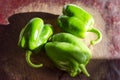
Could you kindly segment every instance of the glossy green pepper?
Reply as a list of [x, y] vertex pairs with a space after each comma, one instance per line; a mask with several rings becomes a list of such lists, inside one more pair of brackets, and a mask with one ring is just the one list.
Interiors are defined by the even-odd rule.
[[92, 40], [91, 43], [92, 45], [96, 44], [100, 42], [102, 38], [102, 36], [101, 32], [97, 29], [93, 27], [94, 21], [93, 17], [86, 11], [81, 8], [78, 6], [71, 4], [67, 4], [69, 5], [65, 5], [63, 9], [63, 15], [60, 15], [58, 18], [58, 24], [61, 29], [72, 34], [77, 36], [81, 38], [85, 38], [87, 34], [87, 32], [92, 32], [96, 34], [97, 35], [97, 39], [96, 40]]
[[36, 18], [38, 17], [31, 19], [21, 31], [20, 34], [19, 39], [18, 46], [26, 50], [26, 60], [27, 62], [30, 66], [38, 68], [39, 67], [43, 66], [43, 64], [33, 64], [30, 59], [31, 54], [34, 53], [38, 53], [46, 42], [47, 42], [51, 35], [53, 34], [52, 25], [48, 24], [44, 24], [43, 20], [40, 18]]
[[91, 56], [91, 52], [87, 46], [77, 37], [69, 33], [59, 33], [54, 35], [51, 37], [51, 41], [53, 42], [50, 42], [46, 43], [45, 48], [47, 55], [59, 69], [63, 70], [69, 73], [70, 75], [70, 76], [74, 77], [80, 73], [81, 72], [82, 72], [87, 76], [89, 76], [89, 74], [86, 69], [85, 67], [88, 63], [91, 58], [92, 54]]

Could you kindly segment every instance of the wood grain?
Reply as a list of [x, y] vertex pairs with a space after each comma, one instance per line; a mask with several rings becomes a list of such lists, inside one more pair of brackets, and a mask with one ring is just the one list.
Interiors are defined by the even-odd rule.
[[[62, 14], [62, 9], [65, 4], [57, 4], [49, 2], [49, 3], [42, 2], [42, 3], [38, 1], [39, 2], [34, 2], [24, 6], [20, 7], [15, 10], [15, 14], [9, 17], [8, 20], [9, 23], [13, 25], [14, 27], [14, 24], [13, 23], [17, 23], [15, 25], [21, 24], [19, 25], [21, 26], [15, 26], [17, 27], [21, 27], [26, 26], [24, 25], [28, 22], [27, 21], [34, 17], [39, 17], [43, 18], [43, 19], [45, 22], [46, 23], [52, 24], [54, 27], [54, 29], [55, 33], [59, 31], [60, 31], [56, 21], [57, 17]], [[92, 47], [92, 53], [93, 57], [91, 58], [109, 58], [109, 51], [107, 47], [108, 47], [107, 44], [109, 44], [109, 39], [108, 41], [107, 36], [105, 30], [105, 23], [101, 15], [98, 10], [94, 7], [90, 6], [92, 7], [87, 7], [87, 6], [81, 3], [76, 1], [76, 2], [73, 3], [81, 7], [87, 11], [93, 16], [95, 20], [95, 24], [92, 26], [97, 28], [102, 32], [103, 36], [103, 40], [97, 45]], [[85, 42], [87, 46], [88, 45], [90, 44], [90, 40], [92, 40], [96, 39], [95, 35], [93, 34], [88, 34], [86, 38], [85, 37], [84, 42]], [[17, 22], [13, 22], [11, 23], [10, 20], [10, 18], [14, 19], [15, 21], [19, 19], [20, 17], [20, 19], [24, 19], [24, 20]], [[48, 13], [49, 14], [44, 14], [44, 13]], [[39, 14], [41, 13], [43, 12], [43, 14]], [[67, 4], [70, 2], [66, 3]], [[50, 14], [52, 15], [47, 15]], [[99, 48], [99, 52], [98, 50]], [[54, 17], [56, 18], [53, 18]]]
[[[7, 10], [9, 9], [12, 11], [5, 11], [7, 12], [2, 11], [3, 13], [7, 13], [0, 19], [5, 18], [7, 22], [8, 19], [9, 24], [0, 24], [0, 45], [1, 43], [0, 50], [0, 80], [115, 80], [113, 79], [118, 80], [120, 79], [119, 71], [120, 71], [119, 65], [120, 67], [119, 59], [114, 58], [119, 58], [118, 54], [114, 56], [111, 55], [111, 53], [108, 48], [110, 40], [111, 40], [106, 32], [106, 22], [103, 15], [100, 10], [98, 10], [100, 6], [95, 5], [101, 2], [99, 1], [97, 2], [93, 0], [93, 1], [87, 0], [89, 1], [83, 0], [79, 1], [65, 0], [61, 1], [55, 0], [47, 1], [49, 0], [27, 0], [24, 2], [23, 0], [19, 0], [19, 2], [11, 0], [12, 3], [7, 3], [7, 0], [5, 0], [7, 6], [3, 9]], [[28, 66], [25, 59], [25, 51], [21, 50], [17, 45], [19, 34], [21, 30], [30, 19], [34, 17], [40, 17], [46, 22], [44, 23], [49, 23], [53, 25], [54, 27], [54, 33], [56, 33], [60, 31], [56, 23], [56, 21], [57, 17], [61, 14], [62, 6], [69, 3], [73, 3], [78, 5], [82, 7], [88, 11], [94, 16], [97, 23], [95, 26], [96, 27], [100, 29], [104, 35], [103, 37], [104, 39], [101, 43], [93, 47], [93, 57], [87, 67], [89, 74], [90, 72], [91, 77], [87, 78], [82, 74], [80, 74], [74, 78], [71, 78], [67, 73], [56, 68], [46, 55], [44, 51], [37, 55], [33, 55], [32, 60], [33, 62], [38, 63], [43, 63], [44, 65], [45, 66], [39, 69], [35, 69]], [[10, 9], [9, 6], [14, 7], [13, 9]], [[107, 2], [102, 2], [103, 5]], [[112, 56], [114, 59], [110, 59]], [[88, 43], [86, 40], [87, 40], [86, 38], [85, 42]]]

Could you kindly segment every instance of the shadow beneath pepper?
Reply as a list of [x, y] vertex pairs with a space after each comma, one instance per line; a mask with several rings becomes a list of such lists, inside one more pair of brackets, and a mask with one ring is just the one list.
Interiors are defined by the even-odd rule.
[[[52, 24], [54, 28], [52, 29], [54, 29], [54, 33], [55, 33], [59, 32], [59, 28], [58, 30], [56, 22], [58, 15], [50, 14], [51, 13], [37, 12], [32, 12], [28, 13], [21, 13], [15, 14], [11, 16], [8, 18], [9, 24], [7, 25], [0, 25], [0, 30], [1, 28], [0, 32], [0, 36], [1, 42], [0, 41], [1, 45], [1, 51], [6, 53], [3, 54], [6, 55], [4, 54], [8, 55], [9, 54], [5, 52], [8, 51], [10, 55], [14, 55], [19, 54], [20, 56], [21, 49], [19, 49], [17, 45], [19, 37], [20, 32], [22, 28], [26, 25], [29, 20], [35, 17], [39, 17], [43, 19], [45, 24]], [[13, 54], [14, 53], [16, 54]]]
[[19, 36], [21, 29], [25, 26], [28, 21], [34, 17], [39, 17], [43, 19], [45, 24], [47, 24], [48, 23], [53, 25], [54, 29], [54, 33], [56, 33], [60, 31], [56, 23], [58, 15], [51, 14], [42, 12], [31, 12], [29, 13], [20, 13], [13, 15], [8, 19], [9, 23], [8, 25], [0, 25], [0, 63], [0, 76], [1, 74], [0, 80], [48, 80], [49, 77], [49, 80], [115, 80], [120, 80], [120, 67], [119, 69], [120, 63], [120, 59], [113, 60], [97, 59], [92, 59], [88, 65], [87, 66], [88, 72], [89, 72], [91, 76], [88, 78], [81, 74], [78, 76], [74, 78], [72, 78], [66, 73], [56, 68], [49, 59], [46, 55], [44, 51], [37, 55], [33, 55], [32, 61], [36, 63], [43, 63], [44, 65], [45, 66], [39, 69], [35, 69], [28, 66], [25, 59], [25, 51], [24, 51], [17, 46]]
[[[53, 69], [54, 67], [50, 61], [47, 57], [44, 51], [41, 51], [41, 53], [37, 55], [33, 55], [32, 58], [31, 58], [34, 63], [43, 63], [44, 65], [45, 66], [41, 69], [39, 69], [37, 70], [30, 67], [28, 65], [26, 62], [25, 57], [25, 51], [21, 49], [17, 46], [18, 41], [20, 32], [21, 30], [26, 24], [29, 20], [35, 17], [39, 17], [43, 19], [45, 24], [49, 24], [53, 25], [54, 33], [60, 32], [59, 31], [59, 30], [57, 27], [56, 29], [57, 25], [56, 23], [58, 15], [50, 14], [51, 13], [37, 12], [32, 12], [28, 13], [21, 13], [15, 14], [9, 17], [8, 22], [9, 20], [9, 24], [7, 25], [0, 25], [0, 45], [1, 43], [0, 50], [0, 70], [2, 70], [2, 72], [0, 72], [0, 75], [5, 74], [7, 74], [1, 77], [0, 76], [0, 80], [13, 80], [13, 78], [20, 78], [22, 80], [30, 80], [28, 77], [26, 79], [26, 76], [31, 76], [31, 80], [33, 80], [34, 80], [34, 77], [40, 75], [44, 77], [46, 76], [41, 73], [38, 72], [43, 72], [47, 74], [48, 73], [44, 71], [48, 70], [48, 71], [50, 70], [45, 68], [49, 68]], [[12, 73], [14, 76], [14, 77], [11, 75]], [[28, 73], [31, 72], [32, 74]], [[20, 75], [20, 76], [18, 75], [19, 73]], [[37, 73], [38, 75], [35, 74]], [[54, 70], [56, 70], [55, 68]], [[49, 74], [48, 76], [50, 76]], [[9, 76], [6, 76], [7, 75]]]

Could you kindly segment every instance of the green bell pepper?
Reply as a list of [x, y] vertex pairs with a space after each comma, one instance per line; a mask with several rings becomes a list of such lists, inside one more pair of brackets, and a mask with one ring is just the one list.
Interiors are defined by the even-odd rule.
[[53, 25], [48, 24], [44, 24], [43, 20], [40, 18], [34, 18], [32, 19], [31, 19], [21, 31], [20, 34], [19, 39], [18, 46], [26, 50], [26, 60], [27, 62], [30, 66], [38, 68], [39, 67], [43, 66], [43, 64], [35, 64], [31, 62], [30, 57], [32, 53], [38, 53], [41, 49], [42, 47], [43, 49], [43, 46], [48, 40], [53, 33], [52, 26]]
[[47, 55], [59, 69], [63, 70], [69, 73], [70, 75], [70, 76], [74, 77], [81, 72], [82, 72], [87, 76], [89, 76], [89, 74], [86, 69], [85, 67], [88, 63], [91, 58], [92, 54], [91, 56], [91, 52], [87, 46], [77, 37], [69, 33], [59, 33], [54, 35], [51, 37], [51, 41], [53, 42], [50, 42], [46, 43], [45, 48]]
[[96, 44], [100, 42], [102, 38], [102, 36], [101, 32], [97, 29], [93, 27], [94, 21], [93, 17], [86, 11], [78, 6], [71, 4], [67, 4], [69, 5], [65, 5], [63, 9], [63, 15], [60, 15], [58, 18], [58, 24], [61, 29], [72, 34], [77, 36], [81, 38], [85, 38], [87, 34], [87, 32], [92, 32], [96, 34], [97, 35], [97, 39], [96, 40], [92, 40], [91, 43], [92, 45]]

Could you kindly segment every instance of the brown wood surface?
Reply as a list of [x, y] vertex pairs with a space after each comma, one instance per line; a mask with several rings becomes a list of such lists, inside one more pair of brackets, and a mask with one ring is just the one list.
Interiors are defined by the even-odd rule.
[[[110, 59], [110, 57], [112, 57], [107, 55], [111, 53], [107, 50], [101, 50], [107, 47], [102, 46], [106, 41], [107, 40], [105, 39], [101, 42], [102, 43], [95, 46], [96, 48], [93, 47], [93, 52], [95, 56], [92, 57], [94, 57], [87, 66], [88, 72], [89, 72], [91, 76], [88, 78], [82, 74], [80, 74], [74, 78], [71, 78], [67, 73], [60, 70], [55, 67], [52, 63], [47, 56], [44, 51], [37, 55], [33, 55], [32, 60], [34, 62], [38, 63], [42, 63], [45, 65], [41, 68], [37, 69], [32, 68], [26, 63], [25, 56], [25, 51], [21, 50], [23, 49], [18, 48], [17, 44], [18, 40], [19, 34], [21, 30], [30, 19], [34, 17], [40, 17], [46, 22], [44, 23], [49, 23], [53, 25], [54, 27], [54, 32], [56, 33], [60, 31], [56, 23], [57, 16], [63, 13], [61, 11], [64, 4], [73, 3], [79, 5], [80, 5], [87, 10], [94, 16], [95, 16], [95, 20], [99, 23], [99, 19], [98, 21], [96, 17], [99, 17], [100, 21], [100, 22], [103, 21], [102, 23], [104, 23], [104, 22], [100, 15], [103, 15], [100, 13], [99, 15], [99, 10], [93, 6], [92, 7], [93, 2], [88, 0], [88, 3], [84, 1], [86, 0], [77, 1], [63, 0], [64, 1], [51, 0], [50, 2], [46, 0], [45, 1], [39, 0], [41, 1], [28, 0], [24, 3], [20, 0], [23, 4], [24, 5], [18, 5], [20, 6], [14, 8], [8, 16], [8, 13], [6, 14], [9, 24], [0, 24], [0, 45], [1, 43], [0, 50], [0, 80], [119, 80], [120, 78], [120, 70], [119, 65], [120, 67], [119, 59]], [[103, 36], [106, 38], [107, 35], [108, 34], [104, 33], [103, 27], [107, 27], [103, 24], [102, 30], [100, 27], [98, 27], [106, 36]], [[102, 53], [98, 55], [97, 54], [97, 53]], [[101, 24], [96, 24], [97, 26]], [[11, 3], [7, 3], [5, 4], [9, 4]], [[93, 12], [96, 11], [96, 13]], [[85, 5], [83, 4], [86, 3]], [[100, 51], [97, 50], [99, 49]]]

